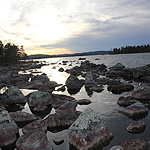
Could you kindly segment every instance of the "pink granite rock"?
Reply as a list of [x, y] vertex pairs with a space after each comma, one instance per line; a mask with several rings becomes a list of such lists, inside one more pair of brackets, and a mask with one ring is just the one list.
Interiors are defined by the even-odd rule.
[[8, 147], [6, 146], [10, 147], [8, 149], [12, 149], [11, 148], [10, 144], [11, 145], [13, 146], [13, 142], [14, 144], [17, 139], [17, 134], [19, 133], [19, 129], [17, 125], [12, 119], [6, 110], [2, 110], [4, 111], [0, 111], [0, 146], [3, 147]]
[[68, 131], [70, 147], [72, 150], [72, 147], [76, 147], [75, 148], [80, 150], [103, 149], [101, 148], [109, 144], [113, 137], [111, 132], [105, 127], [100, 118], [92, 109], [87, 109], [86, 111], [81, 114], [75, 122], [69, 127]]
[[23, 135], [18, 139], [16, 143], [16, 148], [17, 146], [16, 150], [52, 150], [52, 149], [51, 145], [50, 145], [46, 135], [43, 131], [39, 130], [35, 130], [37, 131], [27, 133]]

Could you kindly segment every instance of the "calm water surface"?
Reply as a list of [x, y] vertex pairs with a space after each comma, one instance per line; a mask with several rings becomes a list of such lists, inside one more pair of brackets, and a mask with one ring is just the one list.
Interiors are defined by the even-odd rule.
[[[107, 87], [105, 85], [103, 92], [99, 93], [94, 92], [92, 96], [90, 96], [89, 98], [83, 86], [79, 93], [70, 96], [76, 97], [74, 98], [78, 99], [76, 100], [84, 98], [89, 99], [93, 102], [89, 105], [81, 106], [78, 106], [76, 110], [83, 111], [88, 108], [92, 108], [100, 117], [113, 134], [114, 138], [107, 147], [103, 148], [105, 150], [109, 150], [112, 146], [121, 144], [122, 141], [138, 138], [143, 138], [146, 142], [150, 142], [150, 114], [146, 117], [142, 119], [146, 122], [146, 130], [141, 134], [132, 134], [127, 131], [127, 127], [133, 120], [121, 114], [116, 111], [119, 107], [117, 104], [117, 99], [121, 96], [126, 96], [129, 92], [125, 92], [121, 94], [112, 94], [111, 92], [107, 91]], [[103, 55], [85, 56], [83, 57], [87, 60], [91, 61], [96, 64], [104, 64], [108, 67], [115, 65], [117, 63], [121, 63], [127, 67], [131, 67], [132, 68], [145, 65], [150, 63], [150, 53], [146, 53], [142, 54], [133, 54], [111, 55]], [[72, 67], [80, 65], [81, 61], [77, 59], [81, 57], [66, 57], [62, 58], [51, 58], [41, 59], [39, 60], [45, 61], [50, 65], [44, 66], [40, 69], [37, 70], [47, 74], [51, 81], [55, 81], [58, 83], [65, 84], [65, 82], [69, 74], [68, 74], [64, 72], [59, 72], [58, 70], [61, 66], [65, 69], [72, 68]], [[68, 130], [63, 130], [63, 131], [55, 133], [49, 132], [48, 130], [47, 134], [49, 141], [55, 150], [69, 150], [67, 131]], [[65, 141], [64, 143], [58, 146], [56, 146], [53, 142], [54, 139], [64, 139]], [[138, 82], [134, 82], [132, 83], [135, 87], [135, 89], [141, 88], [141, 86]], [[64, 60], [69, 62], [65, 65], [59, 64]], [[23, 94], [27, 94], [31, 91], [27, 90], [23, 90]], [[26, 109], [23, 110], [29, 112], [30, 112], [30, 108], [26, 105]], [[66, 90], [63, 94], [70, 95]], [[62, 94], [62, 92], [54, 92], [52, 93]], [[69, 66], [70, 63], [73, 66]], [[143, 87], [146, 84], [142, 84]], [[55, 69], [52, 68], [55, 66]], [[54, 113], [54, 111], [51, 112]]]

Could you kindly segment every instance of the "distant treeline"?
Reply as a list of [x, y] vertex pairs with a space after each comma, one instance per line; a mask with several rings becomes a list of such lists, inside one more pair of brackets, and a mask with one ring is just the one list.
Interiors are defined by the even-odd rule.
[[150, 52], [150, 46], [148, 43], [147, 45], [129, 46], [118, 48], [114, 48], [113, 51], [108, 52], [111, 54], [121, 54], [136, 53], [146, 53]]
[[26, 54], [23, 46], [22, 45], [19, 49], [18, 45], [12, 44], [13, 43], [8, 43], [4, 45], [1, 40], [0, 43], [0, 64], [6, 64], [17, 63], [18, 61], [18, 60], [22, 59], [26, 59], [28, 58], [27, 54]]

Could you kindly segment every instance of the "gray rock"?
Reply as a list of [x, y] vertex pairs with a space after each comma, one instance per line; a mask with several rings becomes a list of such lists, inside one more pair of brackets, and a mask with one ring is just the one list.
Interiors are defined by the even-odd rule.
[[91, 87], [95, 82], [93, 78], [92, 72], [90, 71], [88, 72], [87, 73], [85, 79], [85, 87]]
[[29, 94], [28, 102], [30, 107], [33, 107], [33, 110], [36, 111], [43, 111], [47, 109], [47, 106], [52, 104], [53, 103], [53, 99], [50, 93], [46, 92], [38, 91], [34, 92], [31, 92], [33, 93]]
[[123, 64], [119, 63], [116, 64], [108, 69], [112, 70], [110, 71], [118, 71], [124, 69], [125, 67]]
[[86, 109], [88, 110], [85, 110], [71, 126], [68, 130], [69, 139], [69, 143], [78, 149], [83, 150], [102, 148], [102, 147], [107, 145], [113, 137], [109, 130], [105, 127], [98, 115], [91, 109]]
[[0, 102], [2, 104], [9, 104], [7, 105], [13, 104], [26, 103], [27, 99], [26, 98], [23, 94], [19, 89], [20, 88], [14, 87], [16, 86], [12, 86], [10, 87], [2, 94]]

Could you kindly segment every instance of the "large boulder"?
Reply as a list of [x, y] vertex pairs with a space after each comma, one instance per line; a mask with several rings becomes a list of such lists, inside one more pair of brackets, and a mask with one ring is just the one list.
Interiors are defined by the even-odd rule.
[[19, 133], [19, 129], [17, 125], [10, 116], [8, 112], [5, 110], [1, 111], [0, 112], [0, 147], [7, 149], [11, 149], [9, 150], [13, 149], [14, 145], [12, 145], [16, 142], [17, 138], [17, 134]]
[[98, 115], [91, 109], [86, 109], [88, 110], [85, 110], [71, 126], [68, 130], [69, 140], [69, 142], [71, 146], [71, 148], [74, 147], [77, 149], [84, 150], [96, 149], [100, 148], [99, 149], [105, 146], [111, 141], [113, 137], [109, 130], [105, 127]]
[[21, 127], [29, 123], [38, 119], [38, 117], [37, 117], [32, 114], [26, 112], [18, 111], [16, 112], [10, 112], [9, 114], [11, 117], [19, 127]]
[[68, 89], [74, 90], [79, 89], [81, 88], [83, 84], [82, 83], [76, 76], [72, 75], [70, 75], [67, 79], [65, 83]]
[[27, 102], [27, 100], [25, 96], [23, 94], [17, 87], [13, 86], [9, 87], [1, 96], [1, 98], [0, 103], [6, 105], [16, 104], [25, 103]]
[[119, 71], [125, 68], [125, 66], [123, 64], [119, 63], [116, 64], [108, 69], [112, 70], [110, 71]]
[[16, 143], [16, 148], [17, 146], [16, 150], [32, 150], [30, 149], [35, 150], [52, 150], [52, 148], [50, 144], [49, 143], [48, 139], [46, 135], [43, 131], [39, 130], [35, 130], [37, 131], [27, 133], [23, 135], [18, 139]]
[[33, 93], [29, 94], [28, 100], [29, 106], [33, 108], [33, 112], [34, 111], [40, 112], [43, 111], [47, 109], [48, 105], [52, 105], [53, 101], [53, 99], [50, 93], [46, 92], [38, 91], [34, 91], [36, 92], [31, 92]]

